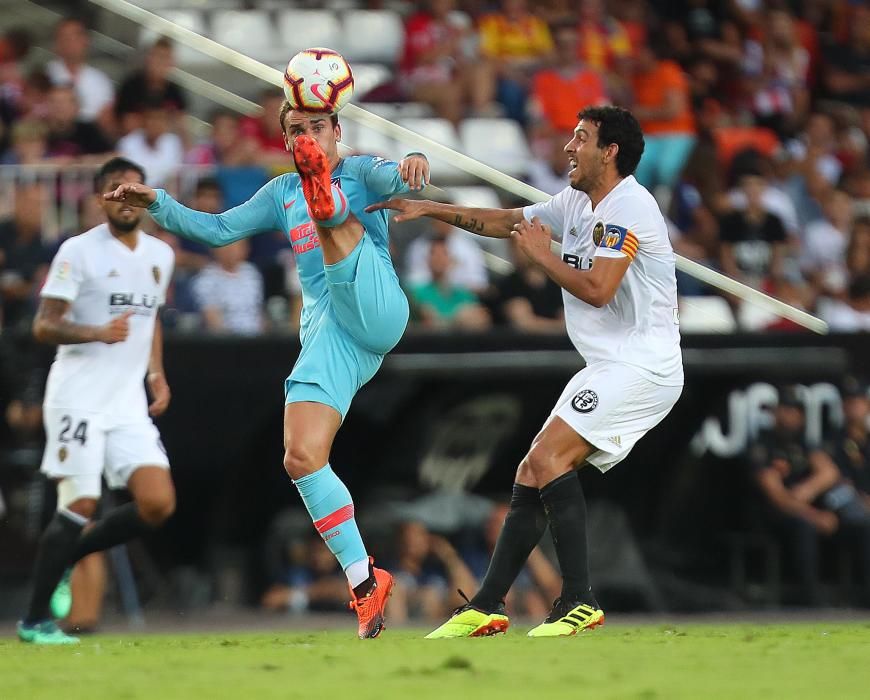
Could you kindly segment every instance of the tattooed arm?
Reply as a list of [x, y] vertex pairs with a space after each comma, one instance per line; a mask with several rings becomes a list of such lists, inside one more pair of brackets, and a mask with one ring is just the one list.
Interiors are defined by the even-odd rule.
[[481, 236], [500, 238], [506, 238], [510, 236], [514, 225], [523, 220], [523, 208], [509, 209], [494, 209], [466, 207], [425, 200], [399, 199], [391, 199], [368, 206], [366, 212], [390, 209], [398, 212], [394, 218], [396, 222], [408, 221], [424, 216], [435, 218]]

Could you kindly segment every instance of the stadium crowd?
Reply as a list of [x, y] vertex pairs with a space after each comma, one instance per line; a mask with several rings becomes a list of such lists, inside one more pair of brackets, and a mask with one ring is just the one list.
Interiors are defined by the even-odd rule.
[[[834, 330], [850, 332], [870, 329], [870, 10], [865, 3], [831, 0], [797, 2], [748, 0], [626, 1], [607, 7], [602, 1], [558, 2], [432, 0], [427, 2], [368, 3], [402, 13], [405, 29], [403, 45], [383, 83], [356, 94], [358, 103], [412, 102], [457, 126], [468, 117], [507, 117], [521, 124], [532, 158], [523, 168], [530, 183], [552, 194], [564, 186], [567, 164], [562, 149], [583, 106], [612, 102], [632, 109], [646, 131], [646, 149], [636, 176], [665, 205], [676, 251], [824, 317]], [[14, 202], [0, 224], [0, 282], [4, 326], [15, 324], [31, 313], [46, 263], [61, 240], [96, 223], [81, 179], [72, 184], [25, 177], [28, 166], [53, 166], [61, 171], [98, 162], [115, 152], [143, 164], [153, 185], [170, 187], [193, 206], [215, 212], [242, 202], [265, 180], [289, 167], [276, 117], [282, 100], [280, 90], [262, 92], [259, 115], [243, 115], [221, 108], [210, 114], [208, 135], [198, 138], [188, 124], [188, 94], [169, 78], [176, 61], [172, 42], [157, 38], [143, 53], [143, 62], [115, 84], [89, 61], [89, 32], [83, 20], [69, 16], [54, 27], [52, 61], [38, 63], [26, 31], [8, 30], [0, 42], [0, 158], [5, 165], [19, 166]], [[559, 330], [560, 311], [553, 285], [515, 259], [519, 271], [503, 279], [488, 270], [478, 243], [468, 234], [438, 225], [397, 232], [395, 251], [419, 325], [479, 329], [504, 324], [535, 331]], [[298, 289], [290, 247], [280, 231], [227, 251], [209, 252], [156, 230], [177, 249], [179, 266], [168, 321], [180, 328], [246, 334], [292, 329], [298, 310]], [[679, 280], [687, 332], [720, 322], [719, 330], [800, 330], [795, 326], [714, 292], [682, 273]], [[78, 202], [78, 220], [51, 227], [40, 219], [38, 201]]]
[[[541, 1], [430, 0], [426, 2], [370, 2], [403, 15], [404, 47], [389, 66], [389, 78], [354, 98], [364, 104], [415, 102], [456, 127], [469, 118], [508, 118], [520, 125], [533, 160], [523, 165], [527, 181], [550, 194], [563, 189], [568, 165], [562, 149], [575, 125], [577, 112], [587, 105], [613, 103], [632, 109], [644, 129], [647, 146], [636, 175], [664, 206], [677, 252], [819, 315], [840, 333], [870, 331], [870, 5], [848, 0], [707, 0]], [[160, 38], [144, 50], [142, 63], [116, 83], [89, 62], [90, 36], [84, 20], [70, 16], [56, 24], [52, 60], [41, 63], [26, 31], [7, 31], [0, 41], [0, 189], [15, 184], [0, 216], [0, 329], [28, 328], [49, 262], [61, 241], [99, 223], [88, 185], [89, 169], [116, 153], [144, 165], [151, 185], [169, 188], [195, 209], [217, 213], [246, 200], [261, 184], [289, 167], [277, 116], [284, 96], [275, 89], [259, 94], [260, 113], [244, 115], [222, 108], [209, 114], [207, 132], [191, 128], [188, 94], [170, 78], [177, 48]], [[817, 534], [833, 534], [842, 522], [858, 542], [865, 566], [870, 562], [870, 446], [866, 387], [843, 389], [849, 408], [847, 427], [820, 450], [800, 444], [783, 457], [784, 443], [799, 442], [786, 409], [797, 407], [786, 392], [772, 435], [763, 435], [746, 460], [767, 504], [767, 528], [783, 530], [795, 550], [807, 602], [819, 603]], [[397, 227], [393, 250], [419, 328], [477, 330], [503, 326], [534, 333], [563, 332], [561, 292], [544, 274], [508, 247], [516, 271], [497, 276], [486, 265], [485, 251], [473, 236], [435, 220], [408, 231]], [[302, 300], [290, 244], [280, 230], [212, 251], [153, 227], [150, 231], [174, 247], [177, 267], [164, 322], [175, 330], [245, 335], [295, 331]], [[505, 511], [495, 503], [473, 542], [431, 533], [420, 520], [404, 519], [384, 551], [405, 584], [393, 616], [439, 619], [455, 603], [454, 589], [475, 590]], [[289, 611], [333, 610], [347, 603], [344, 577], [319, 540], [278, 520], [267, 548], [262, 606]], [[3, 361], [5, 444], [27, 447], [39, 442], [41, 369], [25, 362], [6, 333]], [[685, 330], [704, 329], [711, 319], [726, 319], [718, 330], [801, 331], [678, 273], [685, 317], [702, 308], [704, 319], [692, 318]], [[552, 563], [538, 551], [512, 594], [511, 607], [539, 617], [558, 590]], [[49, 205], [71, 206], [76, 221], [48, 220]], [[840, 495], [817, 507], [807, 504], [837, 487]]]

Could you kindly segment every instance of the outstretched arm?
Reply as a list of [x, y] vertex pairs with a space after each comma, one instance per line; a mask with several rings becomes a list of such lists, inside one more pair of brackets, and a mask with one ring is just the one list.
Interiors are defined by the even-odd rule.
[[220, 247], [258, 233], [282, 228], [281, 221], [278, 211], [279, 204], [276, 198], [275, 179], [265, 185], [248, 201], [221, 214], [210, 214], [193, 210], [179, 203], [161, 189], [156, 190], [139, 183], [123, 183], [114, 191], [103, 195], [106, 200], [124, 201], [133, 206], [146, 207], [153, 218], [164, 229], [195, 241], [214, 247]]
[[409, 221], [424, 216], [435, 218], [460, 228], [482, 236], [498, 238], [510, 237], [513, 226], [523, 220], [523, 212], [522, 208], [512, 209], [494, 209], [467, 207], [436, 202], [428, 200], [391, 199], [376, 203], [366, 208], [367, 212], [388, 209], [397, 211], [394, 221], [398, 222]]

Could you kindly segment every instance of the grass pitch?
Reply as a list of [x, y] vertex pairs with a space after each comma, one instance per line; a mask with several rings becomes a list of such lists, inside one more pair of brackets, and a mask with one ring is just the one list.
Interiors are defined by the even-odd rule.
[[506, 636], [485, 639], [423, 640], [419, 631], [389, 629], [381, 639], [364, 642], [353, 638], [353, 630], [303, 633], [112, 636], [92, 636], [76, 647], [33, 647], [7, 638], [0, 641], [0, 695], [4, 700], [144, 698], [151, 700], [209, 700], [220, 698], [347, 700], [407, 698], [411, 700], [481, 698], [741, 698], [867, 698], [870, 694], [870, 623], [732, 625], [621, 626], [617, 623], [575, 638], [529, 640], [522, 629], [514, 629]]

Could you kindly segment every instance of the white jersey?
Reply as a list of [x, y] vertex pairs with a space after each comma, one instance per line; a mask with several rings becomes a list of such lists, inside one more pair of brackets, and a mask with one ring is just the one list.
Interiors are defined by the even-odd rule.
[[655, 199], [632, 175], [625, 178], [605, 196], [593, 211], [590, 199], [586, 194], [568, 187], [548, 201], [524, 207], [523, 214], [528, 221], [534, 216], [553, 229], [554, 236], [561, 240], [563, 261], [579, 269], [590, 270], [596, 257], [630, 257], [631, 263], [613, 299], [601, 308], [596, 308], [563, 290], [566, 324], [570, 338], [589, 366], [604, 362], [618, 362], [632, 365], [652, 382], [662, 385], [679, 386], [684, 382], [679, 334], [675, 272], [675, 256], [668, 237], [667, 226]]
[[167, 244], [140, 231], [135, 250], [129, 248], [114, 237], [105, 223], [63, 242], [53, 261], [41, 297], [68, 300], [71, 305], [67, 317], [73, 323], [100, 327], [119, 315], [132, 310], [127, 340], [112, 344], [98, 342], [60, 345], [46, 384], [45, 405], [106, 415], [118, 420], [147, 417], [147, 398], [144, 387], [158, 310], [163, 303], [174, 266], [174, 253]]

